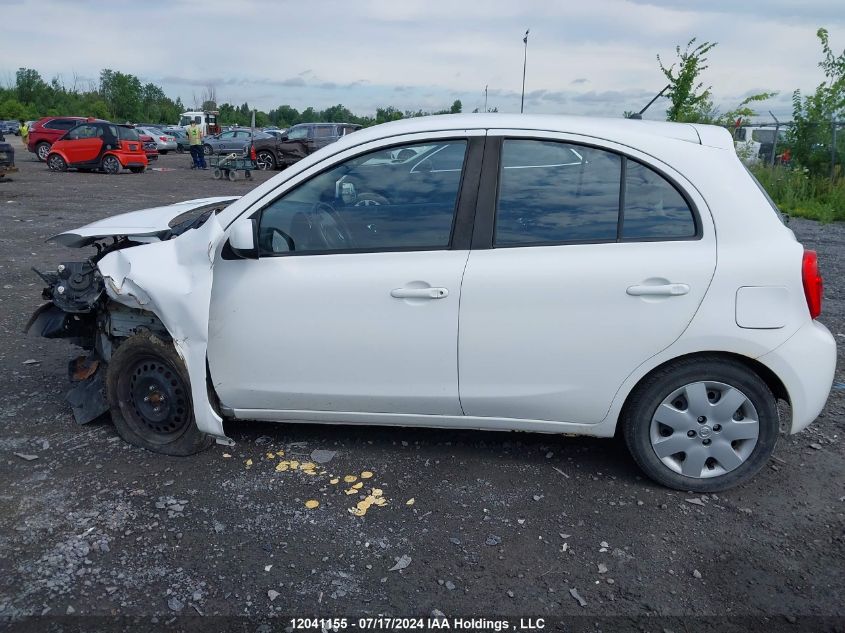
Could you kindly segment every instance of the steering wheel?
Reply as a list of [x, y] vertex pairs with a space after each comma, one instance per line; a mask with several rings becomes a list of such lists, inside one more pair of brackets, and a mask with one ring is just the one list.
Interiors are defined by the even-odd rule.
[[354, 248], [354, 242], [348, 229], [336, 210], [328, 203], [319, 201], [314, 204], [309, 213], [310, 222], [312, 227], [316, 228], [319, 235], [327, 248], [333, 250]]

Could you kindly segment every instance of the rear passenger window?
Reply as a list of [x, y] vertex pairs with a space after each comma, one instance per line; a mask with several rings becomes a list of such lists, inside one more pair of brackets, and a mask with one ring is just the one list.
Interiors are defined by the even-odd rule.
[[677, 189], [658, 173], [643, 165], [627, 159], [626, 170], [622, 239], [648, 239], [693, 237], [697, 233], [692, 211]]
[[494, 245], [505, 246], [590, 241], [615, 241], [617, 237], [622, 158], [618, 155], [598, 149], [564, 143], [546, 141], [509, 139], [503, 144]]

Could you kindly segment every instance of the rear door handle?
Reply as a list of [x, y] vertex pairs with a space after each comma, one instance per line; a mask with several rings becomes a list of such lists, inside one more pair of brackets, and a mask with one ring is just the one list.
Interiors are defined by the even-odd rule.
[[627, 294], [634, 296], [677, 296], [687, 294], [690, 290], [690, 285], [681, 283], [674, 283], [662, 285], [635, 285], [627, 288]]
[[401, 288], [393, 289], [390, 294], [393, 298], [405, 299], [407, 298], [430, 299], [441, 299], [448, 296], [448, 289], [435, 287], [428, 288]]

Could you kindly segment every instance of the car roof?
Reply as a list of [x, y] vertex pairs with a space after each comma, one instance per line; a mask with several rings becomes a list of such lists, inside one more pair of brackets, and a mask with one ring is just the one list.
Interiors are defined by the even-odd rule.
[[494, 113], [454, 114], [425, 116], [399, 120], [360, 130], [355, 132], [355, 144], [397, 135], [457, 130], [480, 129], [505, 129], [569, 133], [605, 139], [635, 145], [638, 138], [645, 136], [655, 136], [685, 141], [695, 144], [733, 150], [733, 141], [729, 132], [720, 126], [618, 118], [587, 117], [566, 115], [537, 115]]

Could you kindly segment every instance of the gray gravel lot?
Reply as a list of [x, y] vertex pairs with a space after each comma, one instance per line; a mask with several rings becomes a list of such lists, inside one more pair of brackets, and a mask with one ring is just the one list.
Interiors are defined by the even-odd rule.
[[[0, 619], [44, 615], [154, 616], [160, 619], [195, 614], [232, 616], [389, 614], [427, 617], [435, 608], [448, 615], [589, 616], [577, 621], [593, 630], [687, 630], [705, 616], [769, 616], [765, 630], [840, 630], [845, 614], [845, 449], [842, 442], [845, 399], [842, 354], [845, 331], [845, 226], [793, 220], [791, 226], [805, 244], [818, 250], [827, 288], [822, 320], [841, 342], [837, 383], [822, 417], [805, 432], [781, 439], [773, 461], [749, 484], [719, 495], [694, 496], [661, 488], [644, 479], [617, 441], [526, 434], [247, 423], [226, 427], [237, 446], [215, 448], [191, 458], [167, 458], [135, 448], [119, 440], [108, 420], [77, 427], [64, 400], [67, 360], [76, 353], [67, 343], [22, 336], [21, 330], [40, 300], [41, 282], [29, 268], [49, 269], [80, 254], [44, 241], [48, 236], [113, 213], [203, 196], [247, 192], [254, 184], [213, 181], [209, 172], [188, 171], [188, 156], [163, 156], [154, 167], [164, 169], [139, 175], [51, 173], [18, 145], [20, 173], [0, 183], [0, 344], [2, 420], [0, 446]], [[358, 495], [346, 495], [343, 476], [372, 472], [363, 489], [380, 488], [388, 504], [372, 507], [363, 518], [350, 514]], [[336, 452], [311, 475], [301, 470], [275, 471], [280, 459], [310, 462], [315, 449]], [[647, 628], [613, 616], [686, 616], [673, 624]], [[750, 630], [752, 625], [723, 622], [710, 630]], [[319, 500], [319, 508], [306, 510], [305, 500]], [[829, 616], [833, 620], [805, 620], [802, 616]], [[273, 174], [257, 173], [259, 183]]]

